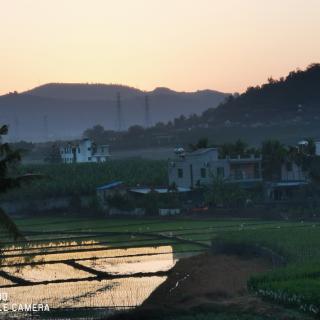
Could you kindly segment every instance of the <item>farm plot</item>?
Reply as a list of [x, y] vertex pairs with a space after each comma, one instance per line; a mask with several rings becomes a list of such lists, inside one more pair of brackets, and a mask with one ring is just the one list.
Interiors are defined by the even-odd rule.
[[131, 237], [118, 235], [114, 238], [100, 237], [100, 241], [95, 240], [78, 242], [58, 242], [32, 241], [27, 244], [15, 247], [11, 246], [6, 247], [0, 270], [0, 290], [5, 290], [13, 304], [32, 304], [36, 303], [47, 304], [53, 309], [69, 309], [88, 308], [92, 309], [101, 308], [131, 308], [140, 305], [151, 293], [159, 285], [167, 279], [166, 274], [175, 264], [178, 259], [174, 256], [172, 245], [163, 245], [159, 246], [155, 243], [151, 246], [134, 247], [134, 241], [131, 247], [119, 249], [107, 245], [108, 240], [115, 245], [119, 241], [131, 242]]
[[240, 244], [244, 247], [250, 246], [269, 248], [278, 253], [285, 258], [287, 265], [281, 268], [277, 268], [266, 274], [257, 276], [250, 279], [248, 285], [251, 290], [261, 296], [274, 301], [287, 305], [291, 305], [313, 314], [320, 314], [320, 246], [320, 228], [318, 224], [307, 224], [301, 223], [289, 228], [284, 228], [280, 227], [271, 229], [249, 230], [243, 230], [235, 232], [229, 232], [219, 236], [226, 245]]
[[[183, 219], [90, 219], [58, 218], [41, 218], [37, 219], [20, 219], [16, 221], [28, 240], [14, 245], [7, 242], [1, 268], [6, 277], [0, 276], [0, 286], [22, 301], [28, 291], [34, 298], [50, 304], [52, 309], [77, 308], [125, 308], [139, 305], [163, 282], [167, 279], [167, 275], [178, 259], [202, 252], [210, 247], [212, 239], [221, 238], [232, 241], [251, 241], [251, 243], [260, 243], [269, 247], [273, 245], [281, 253], [286, 252], [288, 257], [295, 257], [304, 260], [318, 254], [313, 244], [317, 238], [319, 225], [284, 222], [245, 220]], [[256, 291], [264, 288], [262, 279], [253, 278], [249, 288]], [[296, 234], [303, 230], [307, 230], [305, 234], [292, 240], [290, 236], [293, 232]], [[310, 233], [315, 234], [309, 242], [304, 240]]]

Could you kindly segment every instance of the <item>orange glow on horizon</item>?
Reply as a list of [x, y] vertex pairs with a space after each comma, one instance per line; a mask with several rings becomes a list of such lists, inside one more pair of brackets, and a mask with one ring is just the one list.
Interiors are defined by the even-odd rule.
[[271, 0], [267, 1], [245, 0], [230, 0], [223, 2], [216, 0], [165, 0], [161, 1], [137, 0], [68, 0], [46, 1], [40, 0], [1, 0], [0, 19], [1, 23], [0, 34], [2, 45], [0, 53], [0, 95], [15, 90], [20, 92], [48, 82], [121, 83], [145, 90], [152, 90], [156, 87], [162, 86], [181, 91], [192, 91], [200, 89], [212, 89], [227, 92], [242, 92], [249, 86], [265, 83], [268, 77], [278, 78], [297, 68], [303, 69], [311, 63], [320, 61], [320, 42], [316, 40], [320, 37], [320, 2], [316, 0]]

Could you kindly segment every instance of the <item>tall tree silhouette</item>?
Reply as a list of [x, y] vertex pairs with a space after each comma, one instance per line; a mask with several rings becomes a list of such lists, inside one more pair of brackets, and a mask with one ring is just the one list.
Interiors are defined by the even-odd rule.
[[[16, 177], [14, 178], [9, 176], [9, 170], [12, 165], [20, 161], [20, 153], [11, 149], [8, 143], [2, 143], [2, 137], [8, 133], [8, 126], [4, 125], [0, 127], [0, 193], [3, 193], [10, 189], [18, 186], [21, 180], [21, 177]], [[16, 239], [22, 236], [14, 222], [10, 218], [5, 212], [4, 210], [0, 208], [0, 229], [9, 233], [9, 235], [14, 237]]]

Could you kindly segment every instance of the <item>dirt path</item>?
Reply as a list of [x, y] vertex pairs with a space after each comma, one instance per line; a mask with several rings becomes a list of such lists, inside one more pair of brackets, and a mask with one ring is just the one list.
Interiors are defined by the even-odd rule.
[[177, 309], [190, 310], [201, 306], [231, 309], [241, 313], [251, 313], [273, 317], [277, 319], [305, 319], [304, 315], [293, 316], [291, 311], [263, 301], [257, 297], [250, 295], [246, 285], [248, 279], [254, 274], [267, 271], [271, 269], [271, 265], [261, 258], [256, 258], [244, 259], [237, 256], [229, 255], [212, 255], [208, 253], [180, 260], [176, 265], [165, 282], [154, 291], [141, 307], [146, 309], [158, 307], [169, 309]]

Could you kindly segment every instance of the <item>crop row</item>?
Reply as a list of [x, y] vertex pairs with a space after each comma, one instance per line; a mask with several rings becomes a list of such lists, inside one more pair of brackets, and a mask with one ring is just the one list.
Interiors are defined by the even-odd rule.
[[254, 248], [270, 248], [274, 252], [280, 254], [287, 263], [284, 267], [274, 269], [270, 272], [252, 277], [248, 282], [248, 286], [251, 291], [263, 297], [285, 305], [295, 306], [301, 310], [315, 314], [320, 314], [320, 308], [320, 228], [316, 225], [310, 224], [303, 228], [299, 227], [285, 228], [280, 227], [272, 229], [248, 230], [234, 231], [226, 232], [222, 237], [222, 241], [228, 244], [233, 243], [238, 250], [239, 246], [246, 247], [251, 244]]
[[263, 297], [277, 302], [286, 305], [291, 305], [296, 307], [303, 311], [308, 312], [315, 314], [320, 314], [320, 278], [314, 279], [304, 278], [306, 279], [294, 279], [282, 281], [261, 282], [256, 286], [248, 287], [257, 294]]
[[22, 165], [17, 168], [14, 174], [18, 175], [28, 173], [43, 174], [43, 179], [38, 179], [21, 186], [21, 188], [11, 191], [4, 195], [1, 195], [1, 200], [9, 200], [42, 199], [46, 197], [51, 197], [77, 195], [89, 195], [94, 194], [96, 187], [114, 180], [121, 180], [129, 186], [134, 186], [138, 184], [145, 185], [167, 185], [166, 161], [159, 161], [139, 159], [132, 159], [130, 160], [125, 160], [109, 161], [105, 163], [61, 164], [33, 165]]

